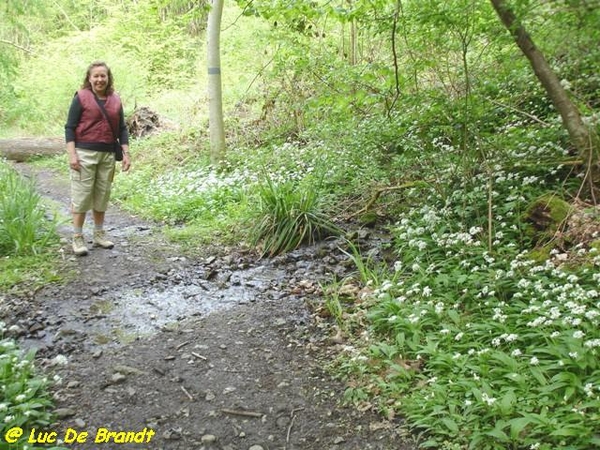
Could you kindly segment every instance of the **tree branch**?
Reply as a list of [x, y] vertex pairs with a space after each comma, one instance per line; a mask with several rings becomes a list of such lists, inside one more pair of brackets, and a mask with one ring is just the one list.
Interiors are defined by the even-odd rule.
[[81, 31], [70, 18], [65, 11], [56, 0], [53, 0], [54, 5], [57, 7], [69, 23], [76, 31]]
[[0, 39], [0, 43], [12, 46], [26, 53], [30, 54], [33, 52], [27, 48], [20, 46], [20, 45], [8, 40]]
[[544, 126], [550, 126], [550, 124], [542, 120], [535, 116], [510, 105], [506, 105], [490, 98], [487, 99], [492, 103], [502, 107], [510, 109], [531, 119], [540, 124]]

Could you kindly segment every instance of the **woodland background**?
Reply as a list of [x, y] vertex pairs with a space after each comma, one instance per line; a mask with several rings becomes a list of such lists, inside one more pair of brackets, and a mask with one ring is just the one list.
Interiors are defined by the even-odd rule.
[[[347, 252], [356, 265], [356, 277], [333, 280], [323, 291], [325, 310], [348, 344], [331, 370], [348, 381], [345, 399], [362, 407], [375, 407], [389, 418], [404, 416], [424, 447], [452, 449], [469, 448], [588, 449], [600, 446], [600, 399], [598, 269], [600, 264], [599, 213], [596, 203], [600, 90], [600, 3], [596, 0], [522, 0], [500, 1], [444, 0], [227, 1], [220, 30], [226, 150], [221, 166], [212, 166], [209, 147], [205, 31], [209, 4], [180, 0], [6, 0], [0, 7], [0, 136], [61, 136], [70, 100], [91, 61], [102, 59], [110, 65], [128, 116], [147, 106], [161, 118], [157, 131], [132, 141], [134, 171], [116, 181], [115, 198], [122, 207], [162, 223], [173, 241], [247, 243], [269, 257], [342, 230], [348, 222], [383, 229], [391, 236], [387, 260], [377, 260], [349, 240]], [[536, 45], [572, 106], [587, 138], [578, 142], [535, 72], [493, 7], [508, 8]], [[41, 216], [22, 245], [8, 226], [11, 197], [4, 194], [2, 247], [5, 273], [28, 258], [52, 260], [52, 230]], [[65, 171], [64, 157], [39, 162]]]

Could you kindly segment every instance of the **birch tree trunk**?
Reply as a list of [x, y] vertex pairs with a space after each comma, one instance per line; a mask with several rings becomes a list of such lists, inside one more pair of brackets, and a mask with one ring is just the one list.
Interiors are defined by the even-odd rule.
[[574, 145], [585, 163], [587, 170], [586, 178], [590, 184], [590, 192], [593, 193], [596, 184], [600, 179], [600, 172], [598, 164], [598, 138], [582, 121], [580, 112], [575, 104], [571, 100], [554, 72], [523, 26], [516, 17], [506, 0], [490, 0], [502, 22], [512, 35], [516, 43], [523, 53], [529, 60], [534, 72], [549, 96], [562, 119], [563, 124], [567, 130]]
[[221, 66], [220, 59], [220, 34], [222, 13], [224, 0], [212, 0], [207, 25], [207, 58], [208, 80], [209, 120], [210, 146], [211, 161], [215, 166], [219, 166], [223, 160], [225, 152], [225, 141], [222, 98]]

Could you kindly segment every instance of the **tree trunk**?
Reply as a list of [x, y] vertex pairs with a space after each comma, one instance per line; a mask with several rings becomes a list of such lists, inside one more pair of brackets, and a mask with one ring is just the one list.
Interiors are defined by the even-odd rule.
[[567, 130], [574, 145], [587, 166], [589, 179], [594, 184], [600, 180], [600, 173], [598, 165], [598, 139], [583, 122], [579, 110], [571, 100], [554, 72], [523, 26], [519, 21], [510, 7], [505, 0], [490, 0], [493, 6], [501, 20], [513, 37], [523, 53], [529, 60], [535, 74], [551, 99], [555, 107], [560, 114], [564, 125]]
[[41, 156], [52, 156], [62, 154], [66, 152], [66, 146], [64, 138], [17, 138], [13, 139], [0, 139], [0, 156], [4, 157], [9, 160], [20, 162], [26, 161], [34, 157]]
[[223, 161], [225, 150], [225, 141], [222, 99], [221, 70], [220, 59], [220, 32], [223, 7], [223, 0], [212, 0], [211, 5], [211, 9], [208, 16], [207, 31], [207, 50], [208, 84], [209, 116], [210, 145], [211, 161], [215, 166], [219, 166]]

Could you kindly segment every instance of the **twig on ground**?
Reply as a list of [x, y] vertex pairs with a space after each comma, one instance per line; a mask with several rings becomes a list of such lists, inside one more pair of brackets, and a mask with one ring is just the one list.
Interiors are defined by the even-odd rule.
[[197, 358], [205, 361], [207, 360], [207, 357], [206, 357], [195, 352], [191, 352], [192, 355]]
[[180, 386], [182, 391], [183, 391], [190, 400], [191, 401], [195, 400], [194, 399], [194, 398], [187, 390], [184, 386]]
[[187, 345], [191, 342], [189, 341], [185, 341], [183, 342], [178, 345], [177, 344], [176, 350], [178, 350]]
[[260, 418], [264, 415], [262, 413], [249, 411], [231, 409], [223, 408], [221, 411], [226, 414], [243, 416], [245, 417], [249, 417]]
[[290, 424], [288, 427], [286, 439], [286, 445], [284, 446], [284, 450], [288, 449], [287, 448], [287, 444], [289, 443], [290, 439], [291, 431], [293, 427], [296, 416], [296, 412], [304, 410], [303, 406], [302, 408], [297, 408], [293, 409], [291, 413], [290, 412], [291, 418]]

